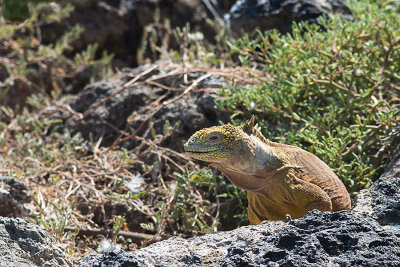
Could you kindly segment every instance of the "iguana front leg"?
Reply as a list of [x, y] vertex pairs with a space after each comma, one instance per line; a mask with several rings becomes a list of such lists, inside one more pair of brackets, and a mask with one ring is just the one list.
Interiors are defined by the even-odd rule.
[[292, 176], [290, 180], [288, 186], [289, 184], [288, 190], [290, 200], [298, 207], [303, 210], [304, 214], [308, 211], [315, 209], [322, 211], [332, 211], [332, 203], [330, 198], [328, 194], [316, 185], [296, 177]]

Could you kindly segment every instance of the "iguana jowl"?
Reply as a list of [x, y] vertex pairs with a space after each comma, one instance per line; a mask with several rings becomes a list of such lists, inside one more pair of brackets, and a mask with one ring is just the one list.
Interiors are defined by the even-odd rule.
[[248, 215], [251, 224], [258, 224], [265, 220], [284, 220], [288, 213], [293, 219], [301, 217], [308, 211], [315, 209], [326, 211], [351, 210], [351, 203], [349, 195], [344, 185], [331, 169], [316, 156], [298, 147], [276, 143], [267, 140], [262, 134], [258, 126], [254, 124], [254, 116], [241, 127], [231, 125], [215, 126], [197, 131], [184, 145], [184, 149], [192, 158], [208, 162], [220, 170], [234, 185], [247, 191], [248, 203]]

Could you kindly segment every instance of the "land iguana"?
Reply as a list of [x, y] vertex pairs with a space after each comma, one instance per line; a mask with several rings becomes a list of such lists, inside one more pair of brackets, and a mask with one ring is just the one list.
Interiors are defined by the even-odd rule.
[[262, 134], [258, 125], [254, 125], [254, 116], [240, 127], [229, 124], [202, 129], [193, 134], [184, 145], [185, 152], [192, 158], [211, 163], [210, 165], [216, 167], [236, 186], [247, 191], [248, 203], [248, 216], [251, 224], [258, 224], [265, 220], [284, 220], [288, 214], [293, 219], [301, 217], [308, 211], [315, 209], [322, 211], [328, 211], [351, 210], [351, 203], [349, 195], [344, 185], [332, 170], [316, 156], [298, 147], [272, 142], [266, 139]]

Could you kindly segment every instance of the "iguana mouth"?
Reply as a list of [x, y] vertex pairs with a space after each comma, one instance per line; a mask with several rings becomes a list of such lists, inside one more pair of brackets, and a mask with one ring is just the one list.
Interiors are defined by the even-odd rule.
[[227, 155], [224, 153], [220, 153], [220, 151], [219, 150], [215, 148], [212, 150], [189, 150], [185, 148], [186, 154], [187, 155], [192, 158], [208, 162], [217, 162], [219, 161], [226, 160]]
[[214, 152], [218, 150], [218, 148], [216, 147], [196, 147], [190, 146], [185, 144], [184, 147], [185, 152], [200, 154]]
[[215, 148], [199, 149], [194, 148], [184, 147], [185, 151], [185, 152], [193, 154], [205, 154], [217, 151], [219, 149]]
[[185, 151], [187, 156], [197, 159], [209, 162], [214, 162], [212, 161], [220, 160], [224, 158], [224, 156], [220, 153], [219, 148], [215, 147], [206, 147], [201, 148], [184, 146]]

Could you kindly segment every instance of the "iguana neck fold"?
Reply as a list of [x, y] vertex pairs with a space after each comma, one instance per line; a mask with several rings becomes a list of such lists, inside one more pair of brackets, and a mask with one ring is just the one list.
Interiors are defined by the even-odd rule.
[[226, 160], [220, 163], [219, 165], [223, 165], [224, 167], [228, 167], [234, 170], [248, 174], [255, 175], [260, 172], [266, 173], [275, 171], [283, 166], [283, 162], [278, 156], [273, 149], [262, 144], [260, 140], [254, 136], [250, 136], [244, 133], [241, 142], [237, 150], [231, 152], [230, 157]]
[[217, 168], [228, 177], [233, 184], [242, 189], [255, 193], [262, 194], [270, 190], [276, 184], [275, 180], [276, 174], [284, 169], [285, 164], [272, 147], [265, 146], [257, 137], [243, 134], [241, 144], [237, 145], [237, 149], [231, 152], [230, 157], [224, 161], [222, 161], [211, 163], [211, 165]]

